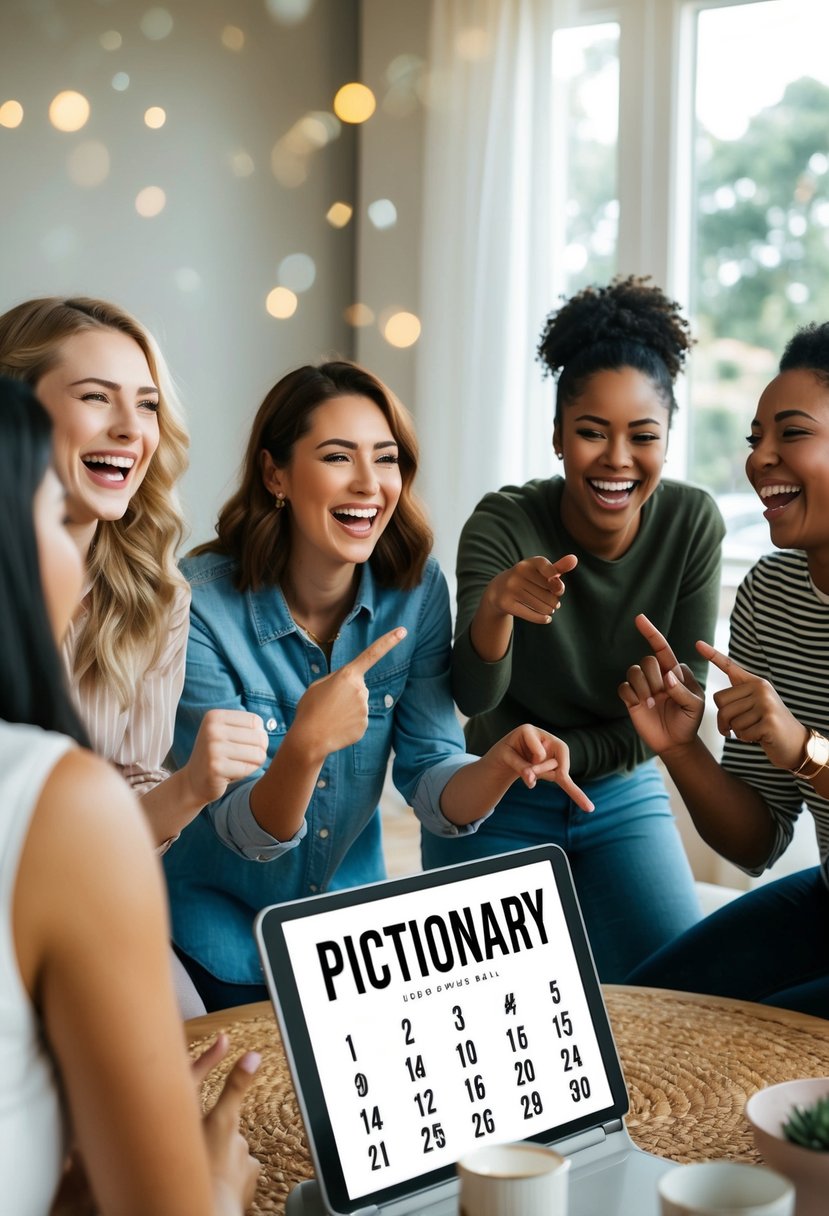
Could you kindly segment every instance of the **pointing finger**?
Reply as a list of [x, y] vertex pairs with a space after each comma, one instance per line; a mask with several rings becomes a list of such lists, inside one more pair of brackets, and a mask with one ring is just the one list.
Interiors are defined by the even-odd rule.
[[723, 654], [707, 643], [701, 640], [696, 643], [696, 648], [700, 654], [724, 673], [728, 678], [732, 686], [745, 682], [753, 678], [749, 673], [728, 656]]
[[663, 672], [671, 671], [679, 666], [678, 660], [664, 635], [660, 632], [644, 614], [638, 614], [634, 622], [638, 630], [650, 647], [656, 657]]
[[398, 627], [376, 640], [347, 665], [363, 675], [377, 663], [401, 641], [406, 637], [407, 631], [404, 627]]
[[578, 558], [573, 554], [567, 554], [558, 559], [556, 562], [552, 563], [551, 575], [559, 575], [567, 573], [573, 570], [578, 565]]

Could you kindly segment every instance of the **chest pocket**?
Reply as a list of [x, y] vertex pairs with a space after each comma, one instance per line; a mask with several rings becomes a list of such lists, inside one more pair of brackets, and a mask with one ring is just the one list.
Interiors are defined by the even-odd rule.
[[296, 702], [277, 698], [271, 694], [254, 692], [246, 690], [244, 694], [244, 708], [260, 716], [268, 736], [268, 756], [272, 759], [275, 752], [281, 744], [289, 727], [293, 722], [296, 711]]
[[391, 748], [395, 709], [405, 687], [407, 669], [399, 669], [381, 677], [374, 683], [366, 681], [369, 695], [368, 714], [368, 724], [364, 736], [352, 749], [354, 773], [358, 775], [376, 775], [385, 773]]

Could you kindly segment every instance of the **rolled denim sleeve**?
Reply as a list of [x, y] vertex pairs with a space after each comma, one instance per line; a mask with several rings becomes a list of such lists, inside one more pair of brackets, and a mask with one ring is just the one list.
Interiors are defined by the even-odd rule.
[[279, 841], [263, 829], [256, 820], [250, 806], [250, 794], [256, 779], [247, 779], [230, 787], [223, 798], [207, 806], [204, 812], [209, 819], [217, 836], [229, 849], [249, 861], [267, 862], [277, 859], [300, 844], [307, 832], [307, 821], [303, 821], [295, 835], [287, 841]]

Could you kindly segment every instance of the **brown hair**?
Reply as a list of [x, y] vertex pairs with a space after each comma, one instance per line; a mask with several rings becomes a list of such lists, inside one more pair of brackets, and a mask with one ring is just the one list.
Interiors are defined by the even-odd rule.
[[275, 510], [273, 497], [264, 485], [260, 454], [266, 449], [279, 469], [289, 466], [295, 442], [309, 431], [312, 412], [325, 401], [348, 395], [365, 396], [380, 408], [397, 443], [402, 483], [400, 501], [368, 561], [379, 585], [407, 590], [419, 584], [432, 543], [432, 534], [423, 509], [412, 489], [418, 461], [418, 448], [410, 414], [389, 389], [370, 372], [356, 364], [344, 360], [304, 366], [287, 374], [268, 392], [255, 417], [243, 463], [239, 488], [221, 509], [216, 527], [217, 539], [195, 548], [194, 553], [214, 552], [232, 555], [238, 563], [236, 585], [240, 591], [280, 583], [290, 558], [292, 514], [289, 502], [283, 510]]
[[176, 552], [185, 531], [175, 487], [186, 467], [188, 438], [171, 378], [153, 338], [132, 316], [111, 304], [97, 299], [45, 297], [21, 303], [0, 316], [0, 373], [25, 382], [33, 388], [60, 361], [63, 344], [78, 332], [111, 328], [133, 339], [144, 353], [159, 394], [158, 416], [159, 443], [142, 482], [120, 520], [99, 522], [87, 567], [91, 582], [87, 612], [76, 644], [73, 673], [81, 683], [101, 680], [115, 692], [123, 709], [127, 709], [146, 670], [158, 659], [168, 638], [170, 612], [183, 581], [176, 565]]

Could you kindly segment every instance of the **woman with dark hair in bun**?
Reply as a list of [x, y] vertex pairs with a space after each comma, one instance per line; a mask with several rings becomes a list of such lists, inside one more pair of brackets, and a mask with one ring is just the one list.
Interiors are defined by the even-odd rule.
[[[531, 721], [561, 737], [569, 745], [571, 772], [596, 808], [588, 815], [555, 787], [510, 790], [474, 836], [445, 840], [422, 835], [422, 856], [427, 868], [546, 842], [558, 843], [567, 851], [599, 973], [604, 982], [620, 981], [639, 960], [695, 923], [700, 914], [690, 870], [670, 808], [668, 793], [650, 749], [639, 738], [616, 694], [619, 676], [642, 646], [633, 618], [651, 604], [669, 637], [685, 654], [699, 637], [712, 639], [716, 620], [723, 524], [712, 498], [700, 488], [662, 479], [669, 428], [676, 405], [673, 386], [692, 341], [678, 305], [645, 279], [630, 277], [579, 292], [548, 317], [539, 344], [539, 359], [558, 380], [553, 446], [564, 473], [485, 495], [463, 529], [458, 553], [458, 602], [452, 688], [458, 706], [468, 717], [467, 746], [478, 754], [518, 722]], [[707, 664], [698, 656], [693, 674], [702, 682]]]

